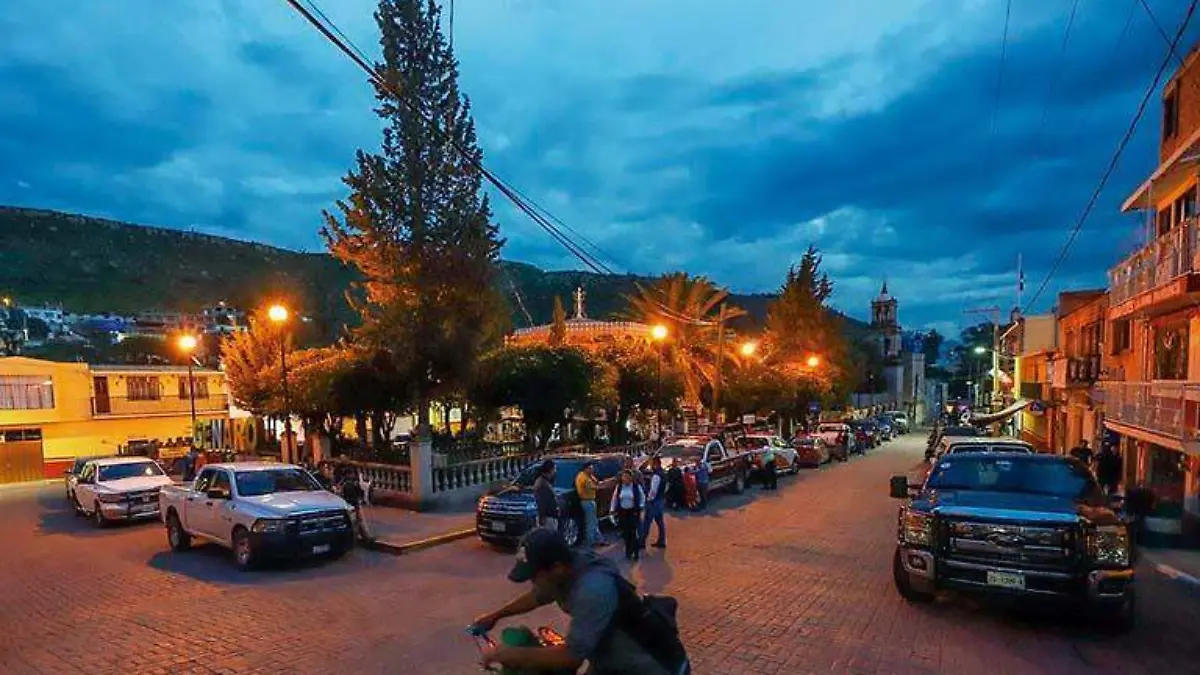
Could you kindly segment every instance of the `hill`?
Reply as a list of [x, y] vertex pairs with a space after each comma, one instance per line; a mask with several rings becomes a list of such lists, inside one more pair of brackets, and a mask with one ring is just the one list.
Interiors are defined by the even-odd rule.
[[[343, 294], [355, 275], [326, 254], [296, 252], [257, 243], [180, 230], [139, 225], [54, 211], [0, 207], [0, 290], [27, 305], [56, 303], [71, 311], [130, 313], [150, 309], [192, 311], [223, 301], [237, 307], [252, 308], [271, 298], [287, 298], [313, 315], [320, 333], [333, 336], [341, 324], [354, 320]], [[510, 305], [515, 327], [549, 322], [555, 295], [569, 307], [571, 294], [577, 286], [586, 290], [588, 315], [598, 318], [612, 317], [624, 307], [623, 296], [651, 279], [629, 275], [603, 275], [578, 271], [545, 271], [527, 263], [504, 261], [500, 281]], [[772, 296], [766, 294], [733, 295], [730, 299], [760, 321]], [[863, 324], [848, 318], [853, 330]]]

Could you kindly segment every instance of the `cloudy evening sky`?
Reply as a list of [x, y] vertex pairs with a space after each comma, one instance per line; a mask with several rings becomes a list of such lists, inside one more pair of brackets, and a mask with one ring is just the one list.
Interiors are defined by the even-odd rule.
[[[886, 274], [907, 326], [959, 330], [965, 307], [1015, 303], [1016, 256], [1025, 256], [1028, 299], [1046, 274], [1166, 53], [1166, 43], [1137, 0], [1081, 0], [1065, 51], [1061, 48], [1073, 0], [1013, 0], [1006, 63], [997, 97], [1005, 0], [456, 0], [453, 36], [488, 166], [613, 255], [612, 266], [645, 275], [683, 268], [745, 291], [771, 291], [810, 241], [820, 248], [836, 285], [835, 305], [860, 317]], [[364, 76], [279, 0], [4, 0], [0, 47], [0, 203], [59, 209], [315, 250], [321, 210], [345, 194], [340, 180], [358, 147], [377, 148], [378, 125]], [[1162, 112], [1157, 91], [1138, 131], [1094, 212], [1036, 310], [1046, 309], [1059, 289], [1102, 286], [1106, 268], [1139, 243], [1139, 217], [1119, 215], [1117, 206], [1154, 167]], [[564, 250], [508, 205], [497, 202], [496, 216], [508, 241], [503, 257], [554, 269], [577, 266]], [[371, 0], [321, 0], [320, 6], [353, 40], [374, 56], [377, 42]], [[1160, 24], [1172, 35], [1184, 16], [1184, 0], [1148, 0]], [[1180, 43], [1183, 54], [1200, 38], [1198, 18]]]

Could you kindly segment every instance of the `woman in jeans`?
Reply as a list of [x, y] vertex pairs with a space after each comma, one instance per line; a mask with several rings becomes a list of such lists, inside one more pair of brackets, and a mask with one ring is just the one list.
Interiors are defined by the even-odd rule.
[[642, 510], [645, 504], [645, 496], [639, 483], [635, 479], [634, 472], [630, 470], [624, 470], [620, 475], [620, 483], [613, 492], [610, 510], [615, 515], [625, 547], [625, 555], [628, 560], [637, 560], [639, 556], [639, 526], [641, 519]]

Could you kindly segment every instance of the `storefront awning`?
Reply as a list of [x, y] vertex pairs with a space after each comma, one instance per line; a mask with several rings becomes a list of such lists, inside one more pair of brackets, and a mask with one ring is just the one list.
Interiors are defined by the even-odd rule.
[[971, 425], [984, 426], [996, 423], [1003, 422], [1012, 417], [1031, 404], [1034, 401], [1022, 399], [1016, 402], [1004, 409], [995, 413], [981, 414], [973, 414], [970, 418]]

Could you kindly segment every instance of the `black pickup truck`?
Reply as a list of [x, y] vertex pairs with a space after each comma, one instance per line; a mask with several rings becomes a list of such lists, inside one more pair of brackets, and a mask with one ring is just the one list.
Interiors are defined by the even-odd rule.
[[922, 485], [911, 485], [905, 475], [891, 478], [891, 497], [907, 500], [899, 511], [897, 544], [893, 559], [894, 583], [901, 596], [912, 602], [928, 602], [940, 588], [1023, 599], [1079, 603], [1121, 631], [1132, 630], [1135, 618], [1135, 549], [1128, 528], [1084, 464], [1063, 456], [1014, 453], [949, 454], [937, 461]]

